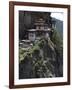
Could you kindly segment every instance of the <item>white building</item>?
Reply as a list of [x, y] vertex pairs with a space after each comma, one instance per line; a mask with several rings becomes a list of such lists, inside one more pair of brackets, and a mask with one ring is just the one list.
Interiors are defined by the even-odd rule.
[[36, 29], [29, 29], [28, 32], [28, 39], [31, 41], [35, 41], [36, 39], [42, 37], [40, 36], [44, 36], [46, 38], [50, 37], [49, 36], [49, 32], [51, 32], [51, 28], [48, 27], [48, 23], [47, 25], [44, 20], [41, 18], [37, 20], [34, 25], [36, 26]]
[[29, 32], [28, 35], [28, 39], [31, 41], [35, 41], [36, 37], [36, 30], [35, 29], [31, 29], [27, 31]]

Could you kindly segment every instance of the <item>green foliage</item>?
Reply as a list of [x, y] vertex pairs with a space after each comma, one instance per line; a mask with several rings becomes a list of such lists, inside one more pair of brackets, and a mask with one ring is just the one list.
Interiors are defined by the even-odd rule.
[[57, 30], [54, 30], [53, 34], [51, 39], [56, 46], [61, 46], [62, 44], [62, 40]]
[[55, 47], [58, 53], [61, 54], [63, 53], [63, 41], [61, 37], [60, 36], [59, 32], [56, 30], [54, 30], [53, 34], [51, 39], [53, 43], [54, 43], [56, 47]]
[[37, 44], [31, 48], [27, 50], [23, 48], [19, 48], [19, 60], [21, 63], [22, 59], [23, 61], [26, 56], [32, 58], [32, 55], [36, 55], [36, 58], [39, 54], [39, 49], [40, 49], [38, 45]]
[[[19, 48], [19, 55], [20, 63], [23, 61], [27, 61], [27, 62], [31, 61], [32, 65], [32, 71], [36, 73], [35, 74], [36, 76], [34, 77], [54, 77], [55, 75], [54, 71], [55, 67], [54, 64], [53, 64], [49, 61], [54, 59], [55, 61], [56, 59], [56, 54], [58, 51], [57, 57], [60, 53], [61, 56], [63, 48], [62, 45], [63, 47], [62, 43], [62, 39], [60, 37], [58, 32], [56, 31], [58, 30], [54, 30], [51, 40], [50, 41], [46, 40], [48, 39], [42, 38], [36, 42], [34, 44], [31, 48], [27, 49], [27, 50], [23, 48]], [[41, 54], [40, 53], [42, 49], [43, 55]], [[51, 44], [53, 43], [56, 47], [55, 47]], [[56, 52], [55, 50], [56, 48]], [[53, 60], [52, 62], [54, 62]]]
[[24, 59], [24, 53], [26, 52], [28, 52], [23, 49], [23, 48], [19, 48], [19, 61], [20, 61]]

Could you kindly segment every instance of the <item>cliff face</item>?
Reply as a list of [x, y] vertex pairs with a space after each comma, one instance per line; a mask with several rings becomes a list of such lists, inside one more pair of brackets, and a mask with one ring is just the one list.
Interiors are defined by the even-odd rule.
[[62, 77], [63, 75], [63, 54], [62, 47], [60, 47], [61, 45], [59, 46], [55, 44], [57, 43], [53, 42], [53, 38], [52, 40], [43, 38], [42, 38], [36, 42], [34, 42], [32, 47], [26, 51], [24, 49], [20, 48], [20, 55], [19, 70], [19, 79], [30, 78], [42, 78], [57, 77]]
[[43, 18], [45, 20], [45, 24], [46, 23], [50, 26], [52, 22], [51, 23], [51, 18], [50, 14], [52, 13], [48, 12], [40, 12], [26, 11], [19, 11], [19, 38], [20, 40], [24, 39], [28, 39], [27, 34], [27, 30], [32, 29], [36, 29], [36, 26], [34, 25], [35, 21], [39, 18]]
[[62, 40], [63, 38], [63, 21], [59, 20], [55, 18], [53, 18], [51, 19], [56, 21], [56, 28], [58, 31], [61, 37]]

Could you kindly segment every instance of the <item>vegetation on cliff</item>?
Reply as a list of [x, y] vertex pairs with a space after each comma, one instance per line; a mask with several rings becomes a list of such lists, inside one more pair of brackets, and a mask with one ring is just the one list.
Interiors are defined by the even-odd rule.
[[56, 77], [62, 77], [63, 75], [63, 44], [61, 38], [60, 38], [58, 33], [57, 30], [54, 30], [53, 35], [52, 33], [51, 39], [42, 38], [39, 40], [35, 42], [34, 42], [32, 47], [28, 49], [27, 50], [23, 48], [19, 48], [19, 77], [20, 79], [27, 78], [41, 78]]

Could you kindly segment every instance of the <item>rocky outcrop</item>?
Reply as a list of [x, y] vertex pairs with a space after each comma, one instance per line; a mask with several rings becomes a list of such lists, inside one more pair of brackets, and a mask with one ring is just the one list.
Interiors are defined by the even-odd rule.
[[22, 52], [22, 60], [20, 60], [19, 67], [19, 79], [30, 78], [42, 78], [57, 77], [62, 77], [63, 75], [63, 58], [62, 54], [63, 56], [62, 51], [63, 53], [62, 48], [59, 47], [58, 49], [55, 44], [54, 44], [52, 40], [43, 38], [42, 38], [36, 42], [33, 43], [33, 45], [29, 50], [25, 51], [23, 51], [25, 50], [21, 48]]

